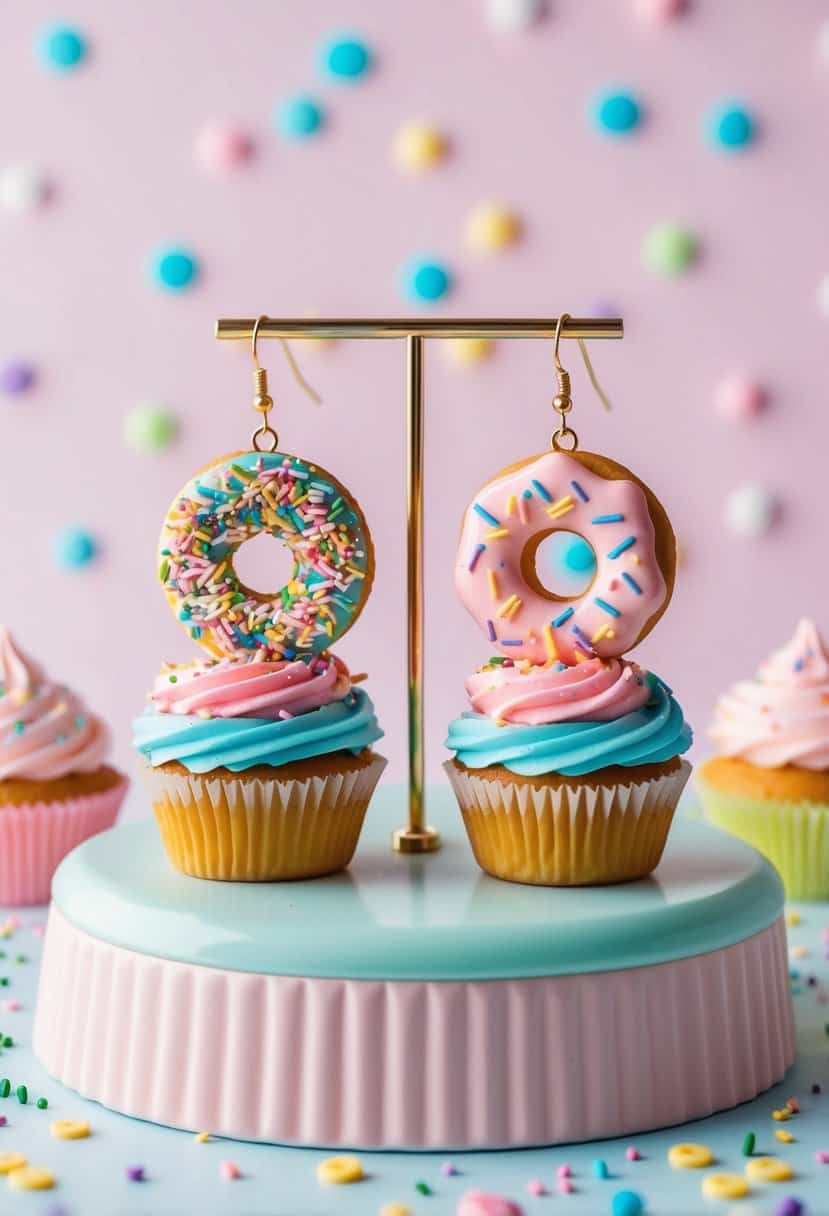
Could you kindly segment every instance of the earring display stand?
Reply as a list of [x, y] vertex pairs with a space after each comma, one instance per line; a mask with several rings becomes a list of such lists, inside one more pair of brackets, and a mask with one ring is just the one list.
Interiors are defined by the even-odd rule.
[[[258, 337], [404, 338], [407, 346], [409, 779], [407, 826], [398, 826], [406, 789], [381, 785], [372, 802], [356, 858], [346, 873], [304, 882], [259, 885], [189, 879], [168, 865], [154, 823], [129, 824], [94, 837], [67, 856], [55, 876], [34, 1033], [34, 1052], [58, 1081], [120, 1112], [175, 1127], [283, 1144], [382, 1149], [506, 1148], [627, 1135], [693, 1120], [748, 1100], [782, 1079], [795, 1054], [781, 883], [774, 870], [748, 845], [680, 815], [659, 868], [644, 881], [613, 887], [558, 889], [502, 883], [477, 869], [452, 794], [444, 785], [424, 790], [422, 620], [423, 355], [428, 337], [554, 338], [557, 320], [304, 320], [261, 319]], [[566, 320], [562, 338], [622, 337], [621, 320]], [[217, 337], [250, 341], [255, 320], [220, 320]]]

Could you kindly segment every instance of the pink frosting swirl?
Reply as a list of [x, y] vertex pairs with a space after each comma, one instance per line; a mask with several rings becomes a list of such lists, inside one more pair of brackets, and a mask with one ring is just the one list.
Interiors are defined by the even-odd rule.
[[488, 665], [467, 679], [466, 690], [473, 710], [501, 722], [528, 725], [545, 725], [562, 722], [614, 720], [645, 705], [651, 695], [642, 671], [635, 663], [623, 660], [595, 658], [573, 666], [556, 665], [532, 666], [528, 663]]
[[284, 719], [316, 709], [345, 698], [351, 689], [351, 680], [346, 666], [335, 657], [317, 658], [312, 664], [301, 660], [264, 661], [255, 655], [251, 658], [232, 658], [216, 661], [201, 660], [185, 666], [169, 665], [158, 675], [150, 698], [157, 711], [164, 713], [226, 718], [249, 717], [263, 719]]
[[109, 749], [109, 732], [100, 719], [89, 713], [81, 699], [65, 686], [55, 683], [17, 646], [6, 628], [0, 626], [0, 780], [11, 779], [49, 780], [76, 773], [93, 771], [101, 766]]
[[814, 770], [829, 769], [829, 655], [813, 620], [801, 619], [790, 643], [774, 653], [760, 668], [755, 680], [739, 682], [719, 700], [709, 734], [720, 754], [741, 758], [761, 767], [774, 768], [789, 765]]

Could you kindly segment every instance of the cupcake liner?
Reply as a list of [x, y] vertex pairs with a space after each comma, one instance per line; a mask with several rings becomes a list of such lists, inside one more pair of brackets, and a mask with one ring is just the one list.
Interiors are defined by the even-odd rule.
[[684, 759], [678, 769], [647, 781], [617, 786], [553, 785], [537, 787], [528, 782], [495, 779], [460, 768], [451, 760], [445, 766], [457, 796], [474, 855], [481, 868], [495, 877], [529, 884], [562, 886], [617, 883], [642, 878], [658, 865], [665, 845], [676, 805], [692, 768]]
[[0, 806], [0, 905], [17, 906], [47, 903], [50, 898], [52, 877], [58, 865], [71, 850], [90, 837], [113, 826], [128, 788], [129, 781], [122, 777], [117, 784], [105, 790], [70, 799], [36, 802], [12, 806]]
[[698, 780], [697, 784], [707, 819], [716, 826], [743, 839], [761, 852], [778, 870], [783, 880], [787, 898], [810, 900], [829, 899], [829, 805], [810, 801], [782, 801], [741, 796], [719, 790], [707, 782]]
[[168, 857], [176, 867], [192, 877], [241, 881], [268, 881], [315, 877], [341, 870], [349, 864], [355, 850], [368, 804], [387, 760], [376, 754], [369, 764], [354, 768], [350, 757], [342, 771], [299, 779], [274, 777], [267, 780], [224, 775], [172, 772], [161, 766], [144, 770], [151, 799]]

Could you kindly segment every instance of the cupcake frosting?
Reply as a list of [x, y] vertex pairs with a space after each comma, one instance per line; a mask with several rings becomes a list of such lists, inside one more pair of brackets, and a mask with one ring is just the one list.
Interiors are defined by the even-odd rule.
[[691, 746], [692, 732], [670, 690], [659, 678], [631, 663], [595, 660], [574, 668], [556, 667], [531, 670], [525, 676], [505, 674], [494, 688], [481, 687], [476, 676], [468, 684], [473, 709], [451, 723], [446, 745], [468, 769], [500, 765], [519, 775], [534, 776], [551, 773], [578, 777], [616, 764], [627, 767], [664, 762], [682, 754]]
[[709, 734], [720, 754], [744, 759], [760, 767], [775, 768], [788, 765], [815, 770], [829, 769], [829, 653], [813, 621], [803, 618], [798, 624], [793, 638], [762, 665], [753, 681], [739, 681], [719, 700]]
[[312, 661], [267, 661], [243, 658], [191, 664], [187, 667], [166, 667], [156, 681], [148, 710], [134, 722], [134, 746], [153, 767], [175, 760], [194, 773], [205, 773], [221, 767], [237, 772], [258, 765], [277, 766], [335, 752], [360, 753], [382, 737], [370, 698], [361, 689], [353, 687], [346, 666], [331, 656]]
[[88, 711], [80, 697], [65, 686], [54, 681], [18, 647], [8, 630], [0, 626], [0, 780], [23, 779], [42, 781], [95, 770], [103, 764], [109, 749], [109, 733], [100, 719]]

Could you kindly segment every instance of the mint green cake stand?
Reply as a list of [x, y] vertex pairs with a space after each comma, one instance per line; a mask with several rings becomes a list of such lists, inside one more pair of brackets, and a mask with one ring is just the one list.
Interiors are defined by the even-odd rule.
[[552, 1143], [620, 1135], [681, 1122], [746, 1101], [782, 1078], [794, 1054], [781, 883], [770, 865], [741, 841], [679, 816], [661, 864], [650, 878], [621, 887], [557, 889], [502, 883], [477, 869], [449, 788], [429, 790], [429, 815], [444, 837], [441, 851], [415, 858], [391, 852], [390, 839], [406, 805], [403, 787], [381, 787], [371, 805], [355, 861], [346, 873], [312, 881], [277, 884], [223, 883], [187, 878], [168, 864], [154, 822], [123, 825], [92, 839], [67, 856], [55, 876], [35, 1031], [35, 1052], [56, 1079], [113, 1109], [169, 1125], [254, 1140], [367, 1148], [485, 1148]]

